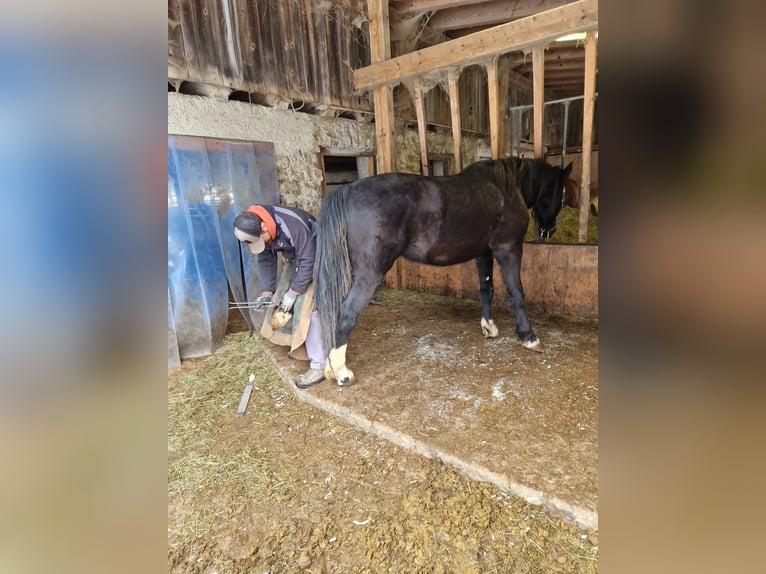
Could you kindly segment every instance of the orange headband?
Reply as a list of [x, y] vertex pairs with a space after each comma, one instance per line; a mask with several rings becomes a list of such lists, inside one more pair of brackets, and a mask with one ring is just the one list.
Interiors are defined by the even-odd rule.
[[262, 221], [266, 224], [268, 230], [272, 240], [276, 237], [276, 222], [264, 207], [260, 205], [252, 205], [246, 211], [253, 213]]

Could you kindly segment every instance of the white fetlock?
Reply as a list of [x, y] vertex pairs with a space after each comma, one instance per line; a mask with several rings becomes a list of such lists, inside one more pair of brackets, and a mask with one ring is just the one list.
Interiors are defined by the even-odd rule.
[[491, 318], [488, 322], [486, 319], [482, 318], [481, 321], [481, 329], [483, 334], [485, 338], [493, 338], [498, 337], [499, 331]]
[[326, 373], [328, 369], [332, 372], [332, 377], [328, 377], [326, 374], [326, 378], [335, 380], [341, 386], [351, 385], [355, 382], [353, 372], [345, 366], [345, 359], [347, 344], [342, 346], [331, 350], [328, 356], [327, 365], [325, 368]]
[[326, 362], [324, 369], [325, 378], [329, 381], [335, 380], [335, 374], [331, 366], [329, 359], [327, 359]]

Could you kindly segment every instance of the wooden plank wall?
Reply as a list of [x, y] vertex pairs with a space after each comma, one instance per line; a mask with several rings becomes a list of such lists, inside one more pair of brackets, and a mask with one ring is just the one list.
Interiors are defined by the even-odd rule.
[[[366, 0], [346, 0], [330, 2], [322, 0], [168, 0], [168, 79], [173, 82], [191, 81], [295, 101], [332, 106], [349, 110], [372, 111], [372, 98], [366, 93], [353, 93], [353, 70], [370, 65], [370, 46]], [[487, 79], [484, 67], [476, 65], [462, 69], [459, 84], [463, 130], [488, 135]], [[445, 74], [445, 86], [432, 89], [424, 97], [426, 122], [448, 127], [452, 124]], [[415, 121], [415, 109], [398, 110], [397, 119]]]
[[366, 0], [343, 0], [330, 2], [322, 0], [168, 0], [168, 36], [169, 80], [196, 82], [259, 94], [356, 110], [372, 111], [370, 99], [363, 93], [353, 93], [353, 70], [370, 65], [370, 55]]
[[[539, 244], [525, 243], [521, 274], [527, 304], [549, 313], [583, 317], [598, 317], [598, 246]], [[460, 265], [441, 267], [417, 264], [399, 257], [396, 264], [400, 270], [399, 274], [387, 273], [384, 283], [387, 287], [403, 288], [440, 295], [479, 300], [478, 280], [475, 262], [471, 261]], [[506, 305], [506, 292], [499, 268], [495, 263], [493, 279], [495, 290], [494, 305]]]

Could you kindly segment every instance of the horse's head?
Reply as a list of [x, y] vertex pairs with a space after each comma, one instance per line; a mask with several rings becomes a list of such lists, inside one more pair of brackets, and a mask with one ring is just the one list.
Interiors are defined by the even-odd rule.
[[539, 187], [539, 193], [536, 201], [532, 208], [532, 214], [540, 229], [540, 235], [538, 239], [546, 239], [551, 237], [556, 229], [556, 222], [563, 205], [565, 194], [565, 186], [572, 167], [572, 161], [564, 169], [545, 164], [536, 175], [535, 179]]

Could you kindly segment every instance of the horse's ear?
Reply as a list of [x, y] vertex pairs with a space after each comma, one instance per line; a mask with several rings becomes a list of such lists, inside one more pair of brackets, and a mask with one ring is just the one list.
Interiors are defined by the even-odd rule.
[[569, 161], [571, 162], [564, 168], [564, 174], [565, 178], [568, 178], [571, 172], [572, 168], [573, 162]]

